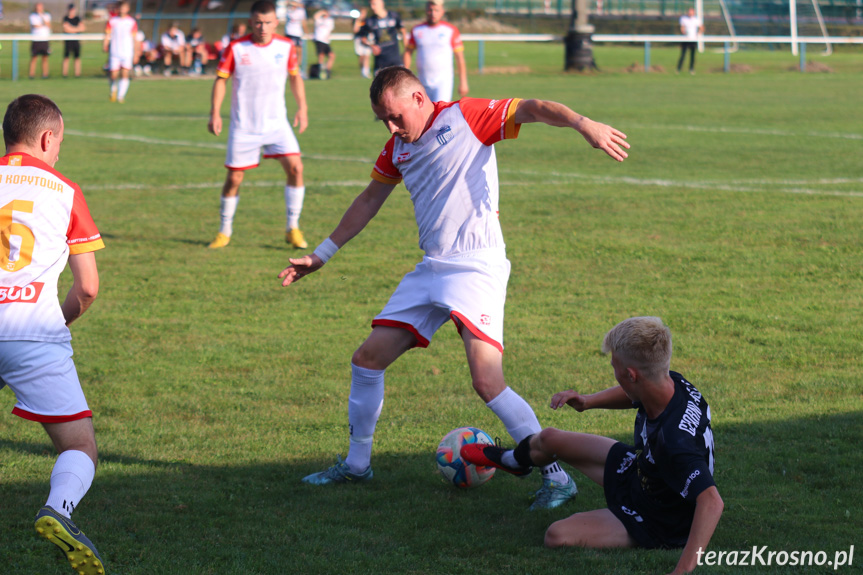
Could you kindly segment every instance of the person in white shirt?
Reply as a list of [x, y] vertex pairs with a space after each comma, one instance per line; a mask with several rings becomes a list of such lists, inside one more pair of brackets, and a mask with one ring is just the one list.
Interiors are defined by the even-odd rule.
[[405, 67], [410, 68], [412, 52], [416, 51], [418, 76], [432, 101], [451, 101], [453, 96], [454, 73], [452, 60], [455, 59], [459, 76], [459, 97], [467, 96], [469, 89], [464, 54], [464, 49], [458, 29], [450, 23], [442, 21], [445, 12], [442, 0], [430, 0], [426, 6], [427, 21], [413, 28], [406, 44], [406, 49], [403, 58]]
[[679, 60], [677, 66], [677, 74], [681, 71], [687, 50], [690, 52], [690, 59], [689, 70], [690, 74], [694, 74], [695, 52], [696, 52], [698, 35], [704, 33], [704, 26], [702, 20], [697, 16], [694, 9], [691, 7], [686, 15], [681, 16], [679, 23], [681, 34], [685, 36], [685, 41], [681, 42], [681, 51]]
[[[499, 202], [498, 174], [494, 143], [517, 137], [523, 124], [538, 122], [576, 130], [591, 144], [619, 162], [627, 158], [625, 134], [609, 126], [595, 122], [558, 103], [538, 100], [465, 98], [457, 102], [432, 102], [419, 81], [407, 67], [383, 67], [371, 84], [370, 95], [373, 112], [391, 134], [371, 173], [371, 181], [348, 209], [335, 229], [310, 255], [289, 259], [290, 265], [279, 274], [285, 287], [320, 269], [337, 251], [366, 227], [402, 180], [413, 202], [423, 260], [403, 278], [381, 313], [372, 320], [373, 331], [353, 354], [348, 412], [350, 435], [347, 458], [324, 471], [306, 476], [303, 481], [310, 484], [359, 483], [372, 479], [371, 456], [374, 431], [383, 404], [385, 370], [412, 347], [427, 347], [436, 331], [446, 322], [453, 321], [462, 339], [474, 390], [503, 424], [516, 442], [542, 429], [530, 405], [505, 383], [502, 360], [504, 308], [510, 268], [498, 214]], [[530, 509], [554, 508], [575, 497], [575, 483], [556, 463], [542, 468], [542, 484]]]
[[285, 35], [294, 45], [297, 51], [298, 57], [298, 61], [302, 62], [303, 39], [306, 33], [305, 24], [307, 17], [307, 13], [301, 0], [291, 0], [289, 9], [286, 14]]
[[34, 12], [29, 15], [29, 21], [31, 28], [31, 33], [33, 40], [31, 43], [31, 58], [29, 68], [29, 78], [33, 79], [36, 73], [37, 59], [41, 56], [41, 61], [42, 79], [49, 78], [49, 65], [48, 58], [50, 54], [50, 44], [48, 40], [52, 33], [51, 26], [51, 14], [46, 12], [42, 2], [37, 2], [34, 7]]
[[160, 48], [162, 52], [163, 62], [165, 68], [164, 73], [168, 77], [171, 73], [171, 68], [175, 56], [182, 71], [187, 71], [190, 65], [186, 57], [186, 42], [185, 35], [175, 21], [168, 30], [161, 37]]
[[230, 125], [225, 166], [228, 171], [222, 190], [220, 211], [221, 227], [215, 239], [208, 246], [213, 249], [224, 248], [230, 242], [233, 230], [232, 226], [239, 198], [239, 190], [245, 171], [259, 166], [261, 150], [265, 158], [274, 158], [280, 162], [287, 179], [284, 191], [287, 224], [284, 240], [298, 249], [308, 247], [298, 226], [305, 192], [299, 145], [287, 117], [285, 90], [287, 81], [298, 107], [293, 124], [300, 134], [306, 130], [308, 119], [304, 83], [300, 73], [295, 46], [286, 38], [275, 34], [278, 24], [274, 4], [269, 0], [258, 0], [251, 6], [249, 24], [251, 34], [234, 41], [225, 49], [217, 69], [217, 76], [213, 86], [208, 131], [217, 136], [223, 131], [220, 110], [226, 91], [227, 78], [231, 78], [232, 84]]
[[[89, 489], [95, 476], [98, 455], [92, 418], [72, 357], [70, 324], [82, 316], [99, 294], [99, 277], [94, 252], [105, 247], [79, 187], [54, 169], [64, 137], [63, 116], [54, 102], [44, 96], [29, 94], [16, 99], [8, 105], [3, 121], [3, 137], [7, 152], [0, 160], [0, 221], [0, 298], [0, 388], [7, 386], [14, 392], [15, 404], [12, 413], [26, 420], [41, 423], [58, 453], [51, 473], [49, 497], [34, 519], [37, 535], [57, 545], [78, 573], [105, 573], [101, 558], [90, 540], [72, 523], [71, 516]], [[68, 262], [72, 283], [62, 302], [58, 298], [58, 281]]]
[[336, 23], [325, 8], [316, 12], [314, 16], [314, 39], [320, 72], [320, 79], [327, 79], [330, 77], [336, 56], [332, 50], [330, 44], [330, 37]]
[[103, 51], [109, 52], [110, 102], [124, 102], [130, 85], [130, 72], [140, 56], [141, 50], [141, 44], [138, 38], [138, 32], [137, 21], [129, 15], [130, 6], [127, 0], [123, 0], [118, 5], [118, 14], [109, 19], [105, 29], [105, 35], [103, 41]]

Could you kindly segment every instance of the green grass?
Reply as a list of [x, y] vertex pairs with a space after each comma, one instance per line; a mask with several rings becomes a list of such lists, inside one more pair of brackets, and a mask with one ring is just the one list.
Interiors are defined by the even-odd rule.
[[[216, 233], [225, 139], [206, 134], [211, 81], [134, 81], [126, 105], [108, 105], [104, 79], [0, 83], [0, 102], [32, 90], [55, 97], [65, 113], [67, 136], [57, 168], [81, 185], [108, 248], [97, 254], [102, 284], [98, 301], [73, 328], [75, 358], [95, 419], [101, 459], [97, 479], [74, 517], [98, 545], [112, 574], [429, 573], [655, 573], [673, 568], [678, 551], [549, 551], [540, 546], [545, 527], [572, 512], [604, 506], [601, 489], [580, 478], [577, 504], [553, 512], [526, 513], [527, 497], [538, 481], [499, 477], [478, 490], [461, 492], [444, 485], [434, 472], [433, 449], [450, 428], [472, 424], [505, 438], [504, 428], [471, 391], [461, 345], [452, 326], [443, 327], [428, 350], [410, 352], [388, 371], [386, 401], [376, 436], [373, 483], [360, 488], [314, 489], [298, 481], [346, 452], [349, 358], [401, 277], [420, 257], [411, 203], [399, 187], [376, 219], [319, 273], [285, 290], [275, 277], [293, 253], [283, 243], [282, 170], [272, 161], [247, 174], [231, 247], [215, 252], [204, 248]], [[835, 551], [861, 545], [862, 396], [863, 166], [860, 56], [836, 55], [835, 74], [793, 74], [794, 57], [770, 52], [741, 52], [757, 71], [750, 74], [709, 73], [709, 54], [698, 76], [624, 73], [643, 53], [634, 48], [597, 48], [600, 75], [561, 75], [561, 46], [487, 45], [486, 65], [531, 66], [532, 75], [474, 75], [471, 95], [537, 97], [557, 100], [628, 133], [631, 159], [617, 165], [567, 130], [525, 125], [518, 140], [497, 145], [501, 176], [501, 219], [513, 267], [507, 309], [505, 368], [509, 383], [533, 405], [542, 424], [631, 439], [632, 412], [551, 412], [546, 406], [552, 393], [570, 387], [592, 392], [613, 384], [612, 371], [598, 347], [606, 330], [625, 317], [647, 314], [662, 316], [676, 335], [673, 367], [695, 382], [711, 404], [717, 448], [716, 480], [727, 507], [710, 547], [717, 550], [751, 549]], [[301, 137], [308, 189], [302, 226], [313, 246], [326, 236], [363, 185], [388, 134], [374, 120], [352, 54], [343, 49], [334, 80], [308, 83], [311, 127]], [[32, 518], [45, 499], [54, 454], [40, 426], [8, 415], [15, 398], [7, 389], [0, 392], [1, 554], [4, 574], [66, 573], [65, 559], [32, 533]]]

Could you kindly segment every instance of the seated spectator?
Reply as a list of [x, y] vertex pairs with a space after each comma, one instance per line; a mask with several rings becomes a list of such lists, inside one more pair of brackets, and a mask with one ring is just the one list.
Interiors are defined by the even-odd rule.
[[174, 63], [175, 56], [181, 71], [187, 71], [189, 66], [186, 57], [186, 42], [184, 34], [175, 21], [168, 30], [161, 37], [160, 47], [165, 69], [164, 73], [167, 77], [172, 73], [171, 68]]
[[191, 30], [186, 47], [186, 60], [192, 68], [192, 73], [200, 75], [210, 59], [210, 52], [204, 39], [202, 31], [196, 27]]

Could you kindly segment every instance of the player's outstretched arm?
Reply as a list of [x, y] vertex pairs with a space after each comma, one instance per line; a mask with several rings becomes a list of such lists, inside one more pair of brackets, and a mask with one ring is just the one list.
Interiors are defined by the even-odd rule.
[[633, 407], [632, 402], [619, 385], [593, 394], [584, 395], [572, 390], [568, 390], [556, 393], [552, 398], [550, 407], [555, 410], [567, 405], [580, 412], [590, 409], [629, 409]]
[[688, 540], [680, 559], [672, 575], [680, 575], [691, 572], [696, 568], [699, 554], [704, 552], [713, 534], [724, 509], [724, 503], [715, 486], [711, 486], [698, 495], [696, 502], [696, 507]]
[[222, 128], [222, 119], [220, 113], [221, 106], [225, 96], [227, 79], [218, 76], [214, 82], [211, 97], [211, 103], [210, 118], [208, 124], [208, 131], [216, 136], [220, 135]]
[[624, 148], [629, 150], [630, 146], [626, 141], [627, 136], [615, 128], [592, 120], [575, 112], [564, 105], [556, 102], [540, 100], [523, 100], [519, 104], [515, 114], [515, 122], [519, 124], [540, 122], [557, 127], [570, 127], [579, 132], [592, 147], [600, 149], [614, 159], [621, 162], [629, 156]]
[[[282, 280], [282, 285], [286, 287], [321, 268], [325, 262], [318, 254], [325, 253], [327, 259], [354, 237], [362, 231], [378, 212], [396, 185], [386, 184], [372, 180], [362, 193], [360, 193], [345, 213], [333, 233], [316, 249], [315, 253], [298, 258], [289, 258], [290, 265], [281, 272], [278, 277]], [[329, 247], [324, 246], [329, 243]]]
[[95, 256], [93, 252], [70, 255], [68, 263], [73, 276], [73, 283], [61, 307], [62, 312], [67, 326], [84, 313], [97, 297], [99, 286], [99, 279]]

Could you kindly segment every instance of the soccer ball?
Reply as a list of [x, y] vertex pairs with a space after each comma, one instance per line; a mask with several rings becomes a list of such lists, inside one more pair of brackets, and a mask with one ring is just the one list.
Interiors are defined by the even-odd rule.
[[449, 432], [442, 440], [437, 449], [436, 459], [438, 470], [446, 481], [460, 488], [478, 487], [493, 477], [495, 471], [494, 467], [477, 466], [464, 461], [460, 457], [461, 445], [474, 443], [493, 444], [493, 440], [485, 431], [472, 427], [462, 427]]

